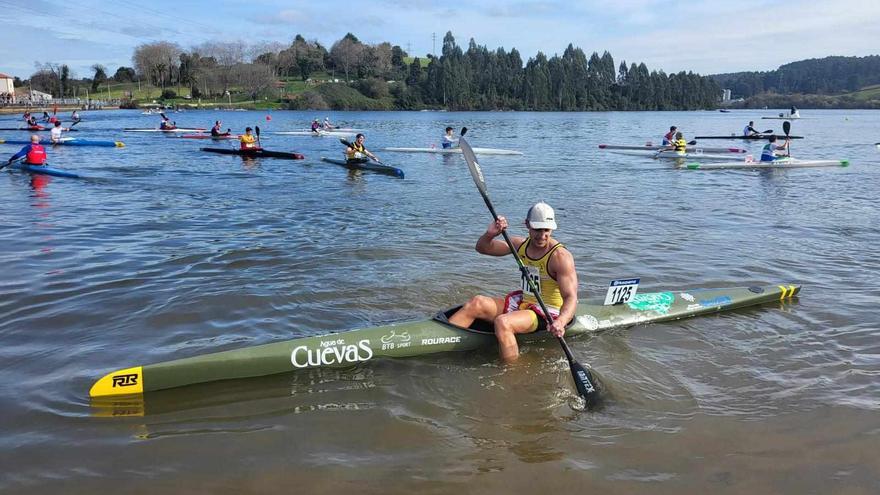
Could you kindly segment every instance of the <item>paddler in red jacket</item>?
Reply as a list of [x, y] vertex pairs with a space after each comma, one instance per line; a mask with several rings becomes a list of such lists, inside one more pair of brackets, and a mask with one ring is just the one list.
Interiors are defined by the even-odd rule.
[[12, 164], [13, 161], [21, 158], [25, 158], [25, 162], [30, 165], [45, 165], [47, 161], [47, 154], [45, 148], [40, 143], [40, 137], [34, 133], [31, 137], [31, 143], [25, 146], [18, 152], [9, 159], [6, 165]]

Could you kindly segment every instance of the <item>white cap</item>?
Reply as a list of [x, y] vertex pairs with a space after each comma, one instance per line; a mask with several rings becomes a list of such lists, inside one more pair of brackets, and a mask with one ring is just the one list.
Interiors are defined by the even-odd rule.
[[527, 222], [529, 227], [535, 229], [549, 229], [553, 230], [557, 229], [557, 225], [555, 221], [554, 209], [544, 202], [539, 202], [530, 208], [527, 215]]

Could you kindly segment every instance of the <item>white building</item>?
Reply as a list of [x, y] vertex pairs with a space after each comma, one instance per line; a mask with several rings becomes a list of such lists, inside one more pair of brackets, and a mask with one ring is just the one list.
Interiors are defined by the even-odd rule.
[[[14, 86], [14, 77], [1, 73], [0, 74], [0, 103], [10, 102], [14, 102], [14, 97], [15, 93]], [[12, 98], [12, 101], [8, 101], [7, 98]]]

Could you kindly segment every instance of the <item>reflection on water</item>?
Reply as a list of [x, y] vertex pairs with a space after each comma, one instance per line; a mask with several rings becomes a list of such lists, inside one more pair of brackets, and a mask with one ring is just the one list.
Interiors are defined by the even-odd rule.
[[[0, 381], [0, 491], [7, 493], [93, 493], [121, 486], [142, 493], [273, 492], [293, 484], [309, 491], [407, 493], [414, 491], [488, 493], [578, 487], [615, 493], [763, 493], [770, 486], [779, 493], [872, 493], [880, 470], [868, 456], [880, 433], [876, 302], [880, 214], [874, 204], [880, 159], [869, 133], [880, 125], [877, 112], [813, 111], [818, 118], [795, 123], [799, 158], [850, 158], [848, 169], [688, 171], [662, 160], [602, 153], [596, 145], [655, 142], [670, 125], [707, 135], [735, 132], [757, 112], [570, 113], [330, 112], [329, 118], [365, 128], [371, 150], [392, 146], [431, 146], [446, 126], [467, 127], [471, 145], [524, 151], [524, 156], [480, 156], [495, 208], [513, 220], [515, 235], [529, 205], [543, 199], [556, 208], [560, 228], [556, 235], [575, 255], [582, 292], [600, 298], [612, 278], [641, 277], [643, 290], [803, 283], [804, 290], [796, 302], [573, 338], [569, 342], [578, 361], [591, 364], [605, 386], [603, 407], [587, 413], [574, 410], [570, 371], [555, 341], [524, 345], [517, 364], [501, 365], [494, 350], [371, 362], [348, 369], [314, 371], [207, 384], [104, 402], [89, 402], [87, 388], [109, 370], [334, 331], [428, 317], [477, 293], [503, 294], [519, 282], [513, 261], [477, 255], [472, 246], [491, 219], [460, 156], [379, 152], [383, 161], [406, 171], [405, 180], [320, 163], [319, 157], [339, 153], [337, 140], [268, 134], [303, 127], [313, 114], [275, 111], [263, 130], [265, 148], [302, 152], [307, 160], [221, 157], [199, 151], [200, 144], [161, 136], [120, 134], [120, 127], [154, 127], [153, 117], [122, 111], [88, 113], [80, 126], [82, 138], [125, 140], [123, 149], [62, 147], [50, 150], [52, 164], [91, 177], [82, 181], [12, 172], [0, 174], [4, 210], [0, 219]], [[236, 132], [266, 116], [260, 112], [229, 112], [222, 120]], [[185, 112], [176, 118], [181, 125], [202, 126], [218, 118], [213, 112]], [[762, 143], [745, 143], [756, 156]]]

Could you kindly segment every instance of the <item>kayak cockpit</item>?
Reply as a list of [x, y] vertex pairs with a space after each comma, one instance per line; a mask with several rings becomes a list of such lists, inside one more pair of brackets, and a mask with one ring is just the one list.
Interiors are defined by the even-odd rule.
[[494, 325], [490, 322], [483, 320], [476, 319], [471, 326], [466, 328], [455, 325], [449, 322], [449, 318], [463, 306], [459, 305], [446, 310], [438, 312], [432, 319], [445, 325], [467, 331], [483, 334], [490, 334], [494, 335]]

